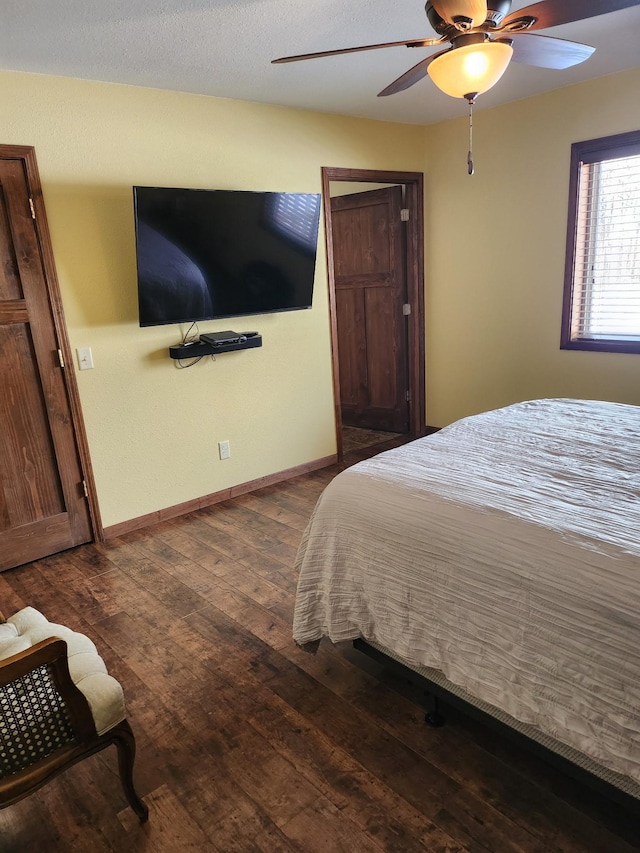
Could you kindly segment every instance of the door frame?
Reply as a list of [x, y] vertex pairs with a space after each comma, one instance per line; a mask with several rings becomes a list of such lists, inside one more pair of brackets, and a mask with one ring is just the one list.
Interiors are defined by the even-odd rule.
[[336, 292], [333, 247], [333, 233], [330, 198], [330, 182], [343, 182], [403, 184], [405, 188], [405, 204], [410, 212], [407, 224], [405, 265], [407, 284], [407, 300], [411, 307], [407, 327], [407, 356], [409, 393], [409, 436], [416, 438], [426, 434], [425, 343], [424, 272], [424, 173], [385, 171], [331, 167], [322, 167], [322, 190], [324, 205], [325, 242], [329, 299], [330, 328], [337, 452], [338, 461], [343, 460], [342, 419], [340, 401], [339, 362], [337, 330]]
[[91, 530], [94, 541], [104, 541], [104, 533], [101, 520], [95, 482], [74, 368], [73, 355], [67, 332], [62, 302], [39, 173], [34, 146], [0, 144], [0, 160], [22, 160], [28, 189], [33, 205], [34, 225], [41, 258], [43, 272], [54, 325], [55, 334], [64, 365], [62, 373], [71, 413], [71, 428], [74, 434], [82, 476], [85, 482]]

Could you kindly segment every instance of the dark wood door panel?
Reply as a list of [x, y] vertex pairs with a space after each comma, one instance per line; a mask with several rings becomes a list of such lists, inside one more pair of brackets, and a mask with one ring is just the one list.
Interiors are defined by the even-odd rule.
[[0, 432], [2, 436], [0, 451], [0, 569], [8, 568], [90, 540], [92, 532], [88, 506], [82, 485], [83, 477], [57, 339], [54, 313], [44, 268], [23, 159], [18, 157], [0, 159], [0, 361]]
[[43, 557], [43, 543], [46, 543], [46, 556], [68, 549], [80, 543], [75, 542], [67, 513], [62, 513], [32, 523], [2, 531], [0, 535], [0, 571], [24, 564]]
[[[343, 418], [349, 418], [359, 407], [363, 394], [366, 389], [366, 352], [364, 336], [362, 332], [365, 323], [364, 300], [360, 291], [354, 288], [345, 287], [340, 292], [341, 322], [338, 326], [338, 343], [340, 354], [339, 369]], [[363, 374], [365, 381], [363, 385]]]
[[0, 425], [4, 437], [0, 447], [0, 459], [2, 475], [2, 487], [7, 516], [0, 524], [0, 530], [23, 525], [64, 511], [64, 498], [44, 399], [28, 330], [23, 325], [0, 326]]
[[[395, 313], [401, 313], [395, 303], [393, 296], [388, 294], [386, 288], [381, 287], [375, 289], [367, 290], [364, 294], [366, 321], [366, 336], [368, 341], [376, 341], [376, 347], [367, 347], [367, 376], [368, 406], [379, 409], [395, 410], [399, 397], [403, 396], [406, 389], [398, 387], [398, 382], [403, 380], [404, 371], [397, 370], [402, 361], [403, 353], [398, 351], [401, 329], [397, 328], [398, 320]], [[385, 347], [384, 357], [380, 358], [379, 346]]]
[[2, 261], [0, 276], [0, 300], [4, 301], [15, 300], [22, 300], [23, 294], [18, 269], [18, 265], [12, 238], [4, 184], [0, 184], [0, 257]]
[[[393, 264], [387, 232], [389, 225], [389, 207], [388, 198], [377, 195], [388, 191], [382, 190], [369, 193], [377, 198], [361, 200], [365, 193], [339, 198], [332, 200], [332, 213], [336, 230], [334, 236], [334, 246], [337, 250], [335, 271], [337, 279], [342, 276], [351, 278], [381, 273], [386, 274]], [[357, 208], [352, 207], [356, 200], [363, 205]]]

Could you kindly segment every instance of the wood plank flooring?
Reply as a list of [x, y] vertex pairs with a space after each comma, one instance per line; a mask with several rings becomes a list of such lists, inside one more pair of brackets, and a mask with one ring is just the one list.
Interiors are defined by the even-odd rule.
[[[640, 850], [640, 819], [608, 802], [459, 712], [451, 712], [445, 728], [429, 729], [405, 684], [350, 647], [323, 643], [315, 656], [298, 649], [290, 638], [296, 580], [293, 567], [297, 547], [318, 495], [340, 468], [334, 466], [102, 544], [85, 546], [0, 574], [0, 607], [7, 615], [28, 604], [94, 639], [111, 673], [123, 683], [130, 721], [137, 738], [136, 784], [150, 809], [150, 823], [141, 827], [124, 800], [117, 775], [115, 750], [107, 750], [71, 768], [40, 791], [0, 813], [0, 851], [61, 851], [65, 853], [218, 851], [222, 853], [425, 853], [629, 853]], [[347, 464], [378, 450], [370, 447], [348, 456]]]

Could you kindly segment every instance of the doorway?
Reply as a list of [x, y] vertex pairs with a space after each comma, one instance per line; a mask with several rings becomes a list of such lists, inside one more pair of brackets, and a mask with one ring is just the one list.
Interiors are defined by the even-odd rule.
[[322, 173], [328, 274], [336, 432], [339, 460], [354, 442], [375, 442], [396, 434], [416, 438], [425, 433], [426, 417], [425, 409], [423, 231], [423, 174], [323, 167]]
[[0, 145], [0, 429], [3, 436], [0, 448], [0, 570], [11, 568], [101, 537], [100, 521], [70, 348], [68, 342], [35, 154], [32, 147]]

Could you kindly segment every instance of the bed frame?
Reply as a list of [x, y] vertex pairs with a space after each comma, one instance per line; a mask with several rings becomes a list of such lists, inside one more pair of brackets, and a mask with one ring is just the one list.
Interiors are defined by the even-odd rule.
[[425, 706], [425, 721], [432, 726], [443, 726], [446, 722], [446, 705], [455, 708], [495, 730], [527, 749], [560, 771], [605, 797], [620, 804], [634, 814], [640, 815], [640, 785], [633, 780], [605, 768], [580, 752], [559, 742], [530, 725], [523, 724], [494, 706], [472, 696], [451, 682], [438, 670], [408, 664], [392, 651], [379, 644], [361, 639], [354, 639], [352, 647], [379, 663], [402, 679], [419, 688], [422, 702]]

